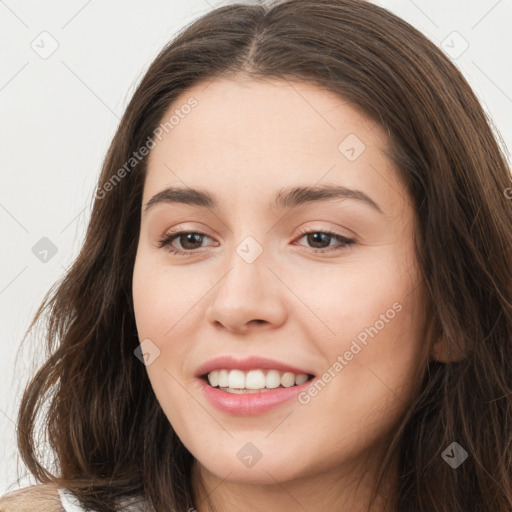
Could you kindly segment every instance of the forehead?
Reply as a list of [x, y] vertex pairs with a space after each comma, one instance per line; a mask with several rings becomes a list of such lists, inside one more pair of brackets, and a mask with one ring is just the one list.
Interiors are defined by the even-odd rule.
[[[220, 142], [238, 147], [243, 144], [245, 150], [255, 152], [261, 145], [274, 146], [275, 135], [279, 133], [279, 143], [295, 144], [310, 141], [308, 146], [295, 147], [295, 152], [307, 151], [322, 141], [326, 144], [333, 143], [336, 150], [341, 136], [354, 132], [362, 137], [370, 131], [373, 141], [385, 146], [387, 139], [385, 133], [377, 123], [370, 119], [357, 107], [338, 95], [312, 84], [274, 79], [253, 80], [245, 78], [235, 79], [218, 78], [211, 81], [201, 82], [181, 93], [174, 101], [162, 118], [161, 125], [165, 132], [164, 137], [172, 132], [176, 145], [183, 136], [189, 141], [194, 140], [203, 147], [207, 144], [215, 145]], [[156, 149], [153, 153], [157, 157], [163, 149]], [[192, 101], [196, 104], [192, 109], [188, 106]], [[172, 118], [172, 126], [164, 124]]]
[[386, 155], [388, 141], [384, 130], [355, 106], [350, 104], [342, 97], [311, 84], [272, 79], [259, 80], [222, 78], [197, 84], [179, 95], [162, 118], [162, 136], [150, 153], [144, 193], [144, 202], [165, 186], [185, 186], [211, 189], [217, 195], [222, 195], [223, 190], [236, 194], [240, 201], [253, 200], [255, 196], [264, 197], [267, 205], [270, 192], [298, 185], [312, 185], [327, 182], [352, 187], [373, 189], [377, 181], [388, 182], [387, 190], [382, 191], [389, 201], [401, 186], [391, 161]]

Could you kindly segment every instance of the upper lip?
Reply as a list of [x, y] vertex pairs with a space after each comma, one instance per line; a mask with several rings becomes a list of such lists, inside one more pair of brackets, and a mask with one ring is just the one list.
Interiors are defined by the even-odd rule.
[[200, 377], [214, 370], [225, 369], [238, 369], [244, 371], [259, 369], [274, 369], [285, 372], [291, 372], [295, 374], [303, 374], [314, 375], [310, 371], [293, 366], [292, 365], [268, 358], [253, 356], [242, 359], [238, 359], [231, 356], [220, 356], [206, 362], [199, 367], [196, 372], [196, 377]]

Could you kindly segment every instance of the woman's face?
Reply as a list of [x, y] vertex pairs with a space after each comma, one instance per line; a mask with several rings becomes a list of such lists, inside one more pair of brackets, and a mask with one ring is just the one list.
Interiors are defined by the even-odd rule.
[[[136, 321], [149, 379], [166, 416], [183, 442], [207, 473], [233, 482], [274, 483], [321, 473], [346, 471], [377, 450], [409, 405], [426, 363], [424, 294], [413, 246], [415, 216], [407, 193], [386, 153], [387, 139], [384, 130], [338, 96], [309, 84], [270, 80], [263, 81], [219, 79], [208, 84], [198, 84], [180, 95], [162, 121], [174, 119], [159, 131], [149, 157], [143, 197], [140, 235], [133, 277], [133, 293]], [[158, 242], [171, 232], [183, 232], [161, 248]], [[203, 376], [211, 370], [211, 382], [229, 390], [211, 387]], [[189, 252], [173, 254], [170, 249]]]

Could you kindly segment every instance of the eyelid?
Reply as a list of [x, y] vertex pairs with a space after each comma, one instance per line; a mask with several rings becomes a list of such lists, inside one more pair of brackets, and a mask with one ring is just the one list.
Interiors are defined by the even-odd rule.
[[[171, 243], [175, 239], [179, 238], [179, 236], [192, 233], [200, 235], [200, 236], [209, 238], [213, 240], [213, 238], [209, 235], [200, 230], [192, 229], [188, 229], [177, 226], [178, 227], [167, 230], [158, 240], [156, 245], [160, 248], [163, 248]], [[188, 252], [188, 253], [192, 252], [191, 250], [179, 249], [175, 249], [178, 251]], [[197, 250], [192, 251], [197, 253]]]
[[[178, 225], [177, 227], [167, 230], [157, 243], [158, 248], [166, 248], [168, 252], [176, 255], [189, 256], [202, 252], [203, 246], [196, 249], [180, 249], [171, 245], [174, 240], [179, 238], [180, 236], [193, 233], [213, 240], [213, 237], [201, 231], [192, 229], [185, 229]], [[353, 236], [347, 236], [330, 229], [303, 227], [294, 238], [294, 242], [309, 234], [316, 233], [320, 233], [325, 234], [339, 241], [341, 248], [338, 246], [322, 248], [309, 248], [312, 253], [321, 254], [326, 254], [332, 252], [340, 252], [357, 241]], [[308, 247], [303, 246], [306, 250]], [[293, 243], [295, 245], [302, 245]]]
[[350, 239], [356, 241], [356, 235], [351, 232], [343, 233], [342, 234], [341, 229], [335, 229], [320, 227], [312, 226], [314, 227], [308, 226], [300, 228], [299, 232], [297, 236], [301, 236], [305, 234], [321, 232], [322, 233], [326, 233], [339, 237], [346, 239]]

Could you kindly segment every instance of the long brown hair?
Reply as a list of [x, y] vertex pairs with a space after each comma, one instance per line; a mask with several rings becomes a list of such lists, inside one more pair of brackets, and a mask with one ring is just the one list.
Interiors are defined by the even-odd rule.
[[[146, 73], [128, 105], [104, 161], [85, 241], [78, 257], [58, 286], [47, 294], [27, 332], [42, 318], [46, 322], [48, 358], [25, 389], [18, 417], [19, 451], [28, 468], [42, 484], [52, 482], [71, 490], [85, 506], [100, 511], [117, 510], [119, 497], [143, 495], [158, 512], [172, 510], [183, 512], [194, 506], [190, 472], [194, 459], [176, 435], [156, 399], [143, 364], [133, 354], [138, 345], [131, 291], [131, 282], [138, 240], [146, 158], [126, 168], [135, 151], [147, 144], [176, 96], [196, 83], [224, 76], [274, 77], [308, 82], [332, 91], [359, 108], [389, 132], [390, 155], [410, 193], [420, 223], [414, 241], [425, 284], [432, 333], [441, 333], [451, 348], [464, 354], [460, 361], [446, 363], [430, 360], [419, 394], [397, 428], [388, 453], [398, 450], [400, 463], [398, 509], [402, 512], [503, 512], [512, 510], [512, 199], [512, 181], [507, 162], [474, 92], [452, 62], [420, 32], [387, 10], [362, 0], [287, 0], [265, 5], [232, 4], [216, 8], [182, 30], [159, 54]], [[58, 464], [55, 476], [39, 458], [36, 434], [40, 415]], [[442, 452], [455, 441], [470, 455], [456, 470], [442, 459]]]

